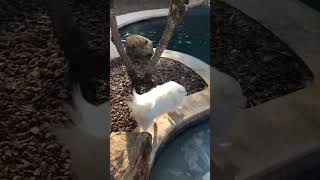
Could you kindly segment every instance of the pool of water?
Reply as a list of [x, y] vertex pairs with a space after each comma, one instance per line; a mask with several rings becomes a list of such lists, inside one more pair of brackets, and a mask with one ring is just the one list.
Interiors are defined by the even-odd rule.
[[210, 136], [209, 121], [207, 120], [200, 124], [194, 125], [189, 127], [185, 129], [176, 136], [169, 142], [166, 143], [160, 152], [158, 152], [155, 161], [154, 165], [151, 172], [151, 180], [210, 180]]
[[[191, 55], [209, 64], [210, 62], [210, 11], [209, 6], [204, 5], [197, 7], [191, 9], [186, 12], [182, 20], [178, 25], [172, 38], [169, 43], [167, 49], [177, 51]], [[122, 40], [125, 40], [125, 34], [138, 34], [146, 37], [152, 40], [155, 48], [161, 37], [167, 21], [167, 17], [161, 17], [159, 18], [154, 18], [133, 23], [123, 27], [120, 30], [120, 35]]]
[[303, 2], [314, 9], [318, 11], [320, 11], [320, 1], [318, 0], [300, 0]]
[[292, 178], [291, 180], [319, 180], [320, 178], [320, 174], [319, 167], [315, 167], [314, 169], [311, 169], [297, 176]]

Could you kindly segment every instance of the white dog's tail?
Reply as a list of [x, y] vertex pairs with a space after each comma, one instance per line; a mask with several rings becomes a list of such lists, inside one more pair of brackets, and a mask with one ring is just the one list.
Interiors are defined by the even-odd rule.
[[137, 98], [138, 99], [140, 95], [138, 94], [137, 93], [135, 89], [133, 89], [133, 102], [137, 102]]

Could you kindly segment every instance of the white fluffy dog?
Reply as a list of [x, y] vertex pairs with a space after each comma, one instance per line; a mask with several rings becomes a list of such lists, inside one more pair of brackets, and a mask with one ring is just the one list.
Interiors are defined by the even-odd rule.
[[181, 85], [173, 81], [170, 81], [157, 86], [146, 93], [141, 95], [137, 94], [135, 90], [133, 90], [133, 101], [128, 103], [129, 107], [132, 109], [133, 117], [138, 123], [139, 129], [140, 127], [140, 132], [145, 131], [153, 124], [157, 116], [161, 115], [163, 113], [167, 112], [171, 112], [178, 108], [181, 103], [183, 99], [187, 94], [186, 89]]

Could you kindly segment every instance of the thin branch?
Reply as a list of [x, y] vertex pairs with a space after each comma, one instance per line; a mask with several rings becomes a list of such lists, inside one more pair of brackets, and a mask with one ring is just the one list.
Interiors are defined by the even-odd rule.
[[186, 10], [186, 6], [188, 3], [188, 1], [182, 0], [170, 0], [169, 5], [169, 15], [167, 21], [167, 23], [165, 29], [161, 38], [159, 44], [156, 49], [155, 52], [152, 57], [148, 66], [146, 67], [145, 72], [145, 76], [146, 78], [150, 78], [152, 73], [153, 73], [154, 69], [160, 58], [163, 52], [166, 48], [170, 40], [174, 33], [174, 31], [181, 18], [183, 14]]
[[126, 68], [128, 74], [130, 78], [132, 83], [133, 83], [137, 76], [133, 68], [133, 66], [130, 60], [125, 51], [123, 46], [121, 44], [119, 29], [118, 28], [116, 18], [114, 14], [111, 14], [110, 24], [112, 37], [114, 43], [116, 47], [118, 52], [119, 52], [120, 57], [124, 64]]

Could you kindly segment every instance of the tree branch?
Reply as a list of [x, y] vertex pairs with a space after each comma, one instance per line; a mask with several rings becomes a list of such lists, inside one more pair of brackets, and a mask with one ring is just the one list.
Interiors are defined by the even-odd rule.
[[123, 46], [121, 44], [119, 29], [118, 28], [116, 18], [114, 14], [111, 14], [110, 19], [111, 17], [110, 22], [111, 32], [113, 41], [119, 53], [120, 57], [124, 64], [127, 72], [130, 78], [132, 83], [134, 83], [137, 78], [137, 76], [133, 68], [133, 66], [130, 60], [125, 51]]
[[172, 36], [177, 25], [181, 19], [181, 18], [183, 14], [186, 10], [186, 5], [187, 5], [189, 1], [187, 0], [170, 0], [169, 3], [169, 15], [168, 17], [166, 26], [162, 36], [160, 40], [159, 44], [156, 49], [155, 52], [152, 57], [148, 66], [146, 67], [145, 72], [145, 78], [151, 78], [151, 74], [152, 74], [155, 68], [155, 67], [159, 60], [163, 52], [166, 48]]

